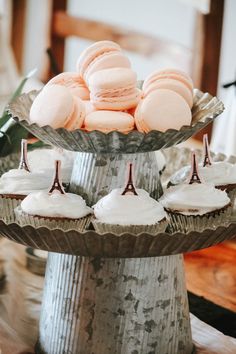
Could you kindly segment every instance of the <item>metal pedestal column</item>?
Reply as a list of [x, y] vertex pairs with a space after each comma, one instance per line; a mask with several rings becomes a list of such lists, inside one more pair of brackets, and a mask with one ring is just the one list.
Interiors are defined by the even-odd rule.
[[[147, 258], [90, 258], [56, 254], [50, 253], [47, 266], [44, 295], [40, 324], [40, 330], [36, 353], [41, 354], [190, 354], [193, 348], [190, 327], [188, 305], [184, 276], [182, 255]], [[136, 187], [145, 189], [155, 198], [161, 196], [162, 192], [155, 152], [135, 154], [98, 154], [78, 153], [74, 167], [70, 186], [70, 190], [83, 196], [89, 205], [93, 205], [100, 198], [115, 188], [124, 186], [125, 182], [127, 163], [133, 161]]]
[[190, 354], [193, 348], [190, 327], [188, 305], [184, 276], [182, 255], [150, 258], [124, 259], [112, 259], [90, 258], [62, 255], [50, 253], [47, 266], [44, 295], [40, 325], [39, 341], [37, 346], [36, 354], [162, 354]]

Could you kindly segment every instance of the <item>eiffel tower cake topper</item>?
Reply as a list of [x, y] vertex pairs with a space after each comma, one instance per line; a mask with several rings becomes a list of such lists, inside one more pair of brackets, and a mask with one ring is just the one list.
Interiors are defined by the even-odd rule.
[[198, 166], [196, 158], [196, 154], [193, 150], [192, 154], [191, 167], [190, 175], [189, 184], [198, 183], [198, 184], [202, 183], [202, 182], [199, 176], [198, 170]]
[[61, 180], [61, 162], [60, 160], [56, 160], [55, 163], [55, 173], [53, 183], [51, 188], [48, 193], [50, 194], [54, 192], [56, 190], [60, 192], [62, 194], [66, 194], [63, 186]]
[[18, 168], [20, 169], [24, 169], [26, 171], [30, 172], [30, 170], [27, 157], [27, 141], [26, 139], [22, 139], [21, 142], [21, 154], [19, 166]]
[[133, 165], [131, 162], [129, 165], [129, 170], [128, 181], [124, 190], [121, 195], [126, 195], [128, 193], [132, 193], [134, 195], [138, 195], [138, 193], [137, 193], [133, 183], [133, 174], [132, 176], [133, 169]]
[[203, 163], [203, 167], [209, 166], [212, 165], [212, 162], [209, 149], [208, 134], [204, 134], [203, 139], [204, 158]]

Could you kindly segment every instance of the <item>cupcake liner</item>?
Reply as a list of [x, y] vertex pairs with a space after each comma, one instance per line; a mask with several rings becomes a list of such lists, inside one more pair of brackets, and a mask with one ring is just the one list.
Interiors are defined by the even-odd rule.
[[55, 129], [49, 126], [40, 127], [36, 124], [31, 124], [28, 119], [31, 105], [34, 99], [37, 95], [39, 91], [31, 91], [30, 93], [21, 95], [8, 105], [8, 110], [12, 117], [25, 128], [45, 143], [69, 150], [82, 152], [113, 153], [133, 153], [153, 151], [172, 146], [186, 140], [214, 120], [224, 109], [223, 103], [221, 101], [207, 93], [203, 93], [198, 90], [194, 90], [194, 104], [192, 110], [192, 126], [182, 126], [180, 130], [170, 129], [164, 132], [156, 131], [152, 131], [146, 134], [139, 132], [135, 130], [127, 134], [116, 132], [112, 132], [107, 134], [97, 131], [87, 132], [83, 130], [79, 129], [73, 131], [69, 131], [63, 128]]
[[21, 196], [23, 198], [14, 198], [15, 195], [9, 196], [11, 195], [0, 195], [0, 214], [3, 219], [8, 223], [13, 221], [15, 217], [14, 213], [14, 209], [18, 207], [21, 203], [21, 202], [24, 198], [25, 197]]
[[71, 219], [67, 218], [51, 217], [33, 216], [23, 212], [20, 206], [19, 206], [15, 208], [15, 215], [17, 223], [21, 226], [31, 225], [35, 228], [46, 227], [52, 229], [60, 229], [64, 231], [73, 230], [77, 230], [81, 232], [83, 232], [89, 225], [90, 224], [92, 215], [90, 215], [83, 217], [79, 219]]
[[220, 226], [226, 226], [230, 223], [230, 219], [232, 212], [232, 204], [229, 205], [221, 209], [201, 215], [185, 215], [178, 213], [171, 212], [167, 210], [168, 214], [170, 217], [170, 222], [168, 226], [168, 232], [172, 233], [179, 232], [188, 233], [192, 231], [202, 232], [206, 229], [211, 229], [213, 230]]
[[161, 220], [160, 222], [152, 225], [125, 225], [109, 224], [100, 222], [97, 219], [93, 218], [92, 223], [94, 227], [96, 232], [100, 234], [108, 233], [112, 233], [116, 235], [120, 235], [124, 233], [138, 234], [143, 233], [147, 233], [151, 235], [155, 235], [157, 234], [165, 231], [168, 224], [168, 220], [166, 219]]
[[[5, 218], [5, 220], [10, 222], [12, 220], [13, 216], [12, 212], [11, 212], [20, 202], [19, 197], [18, 195], [8, 194], [9, 195], [0, 194], [0, 215]], [[10, 170], [10, 169], [17, 168], [19, 164], [19, 154], [15, 153], [8, 156], [0, 158], [0, 176], [4, 173]], [[9, 204], [10, 202], [12, 205], [11, 207]], [[6, 199], [11, 199], [7, 201]]]

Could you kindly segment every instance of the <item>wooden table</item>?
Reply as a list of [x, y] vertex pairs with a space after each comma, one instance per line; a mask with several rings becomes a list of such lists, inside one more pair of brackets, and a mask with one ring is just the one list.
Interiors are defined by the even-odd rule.
[[187, 288], [188, 290], [213, 302], [232, 311], [236, 311], [236, 238], [235, 240], [226, 242], [210, 248], [199, 251], [196, 251], [185, 255], [185, 268], [187, 284]]

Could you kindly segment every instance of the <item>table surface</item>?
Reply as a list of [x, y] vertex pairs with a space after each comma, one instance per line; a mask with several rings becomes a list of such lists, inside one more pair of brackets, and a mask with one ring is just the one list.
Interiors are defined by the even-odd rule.
[[197, 295], [202, 296], [215, 303], [232, 311], [236, 312], [236, 266], [235, 268], [236, 260], [236, 239], [235, 239], [210, 248], [185, 254], [185, 266], [187, 285], [187, 289]]

